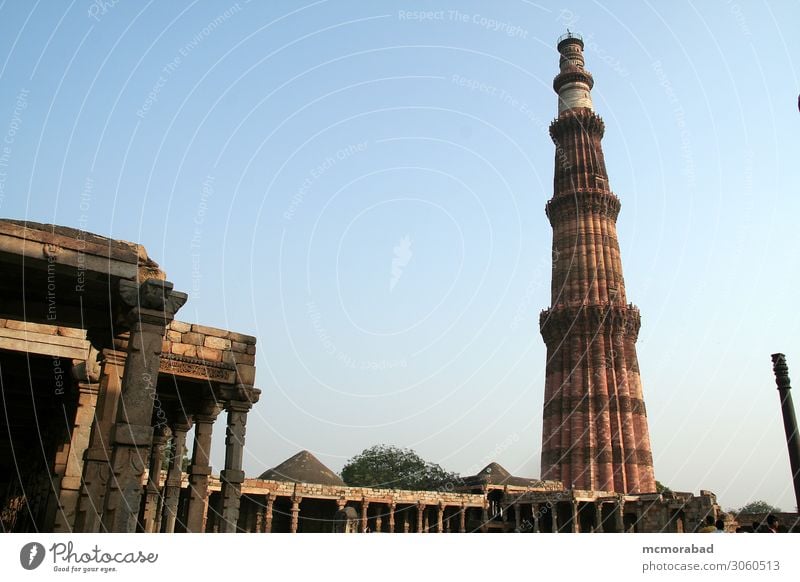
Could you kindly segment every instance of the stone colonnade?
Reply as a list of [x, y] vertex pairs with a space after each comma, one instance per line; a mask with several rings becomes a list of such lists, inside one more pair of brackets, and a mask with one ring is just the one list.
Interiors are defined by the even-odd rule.
[[[176, 310], [186, 301], [186, 294], [174, 292], [170, 283], [150, 278], [139, 286], [127, 280], [120, 281], [120, 303], [126, 307], [127, 337], [119, 336], [100, 352], [100, 368], [96, 384], [87, 384], [80, 397], [76, 425], [82, 429], [74, 432], [71, 457], [83, 460], [80, 475], [71, 475], [60, 497], [61, 510], [55, 531], [94, 532], [143, 532], [204, 531], [207, 512], [211, 440], [214, 421], [223, 410], [228, 414], [223, 491], [225, 531], [234, 531], [238, 515], [239, 492], [244, 478], [242, 462], [247, 412], [258, 399], [259, 391], [253, 388], [255, 338], [173, 321]], [[188, 469], [188, 493], [182, 495], [182, 459], [186, 449], [187, 431], [195, 427], [191, 463]], [[158, 384], [159, 374], [172, 376], [177, 395], [164, 393]], [[170, 450], [169, 466], [164, 477], [161, 472], [164, 451]], [[88, 415], [94, 402], [94, 419], [83, 418], [83, 405]], [[233, 341], [242, 340], [234, 353]], [[74, 507], [74, 520], [69, 519]]]

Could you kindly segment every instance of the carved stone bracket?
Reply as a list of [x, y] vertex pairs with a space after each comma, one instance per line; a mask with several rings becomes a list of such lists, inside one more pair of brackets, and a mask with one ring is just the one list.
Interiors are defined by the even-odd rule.
[[182, 292], [174, 291], [172, 282], [155, 279], [147, 279], [139, 285], [134, 281], [122, 279], [119, 285], [119, 296], [124, 306], [131, 308], [126, 319], [141, 320], [143, 316], [155, 319], [152, 323], [160, 323], [164, 325], [173, 319], [175, 314], [188, 299], [188, 295]]

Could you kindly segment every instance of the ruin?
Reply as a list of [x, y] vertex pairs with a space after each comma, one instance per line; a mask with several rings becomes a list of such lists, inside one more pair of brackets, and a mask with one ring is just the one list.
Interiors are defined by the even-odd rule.
[[[610, 190], [600, 142], [605, 126], [591, 108], [592, 76], [583, 68], [582, 40], [569, 33], [558, 42], [561, 70], [553, 85], [559, 96], [559, 115], [550, 128], [556, 147], [555, 193], [546, 208], [553, 230], [552, 306], [540, 316], [541, 332], [547, 345], [541, 480], [514, 476], [495, 462], [434, 492], [350, 486], [306, 450], [253, 478], [246, 478], [242, 466], [247, 416], [261, 394], [255, 386], [256, 337], [174, 319], [188, 295], [177, 291], [142, 246], [65, 227], [0, 219], [0, 381], [3, 395], [0, 416], [0, 529], [5, 532], [325, 532], [460, 533], [671, 532], [696, 531], [707, 516], [721, 514], [714, 493], [657, 492], [635, 345], [640, 323], [639, 310], [627, 303], [615, 227], [620, 202]], [[210, 465], [211, 434], [221, 412], [226, 411], [225, 467], [215, 476]], [[192, 428], [191, 461], [184, 472], [181, 461]]]
[[[713, 493], [701, 491], [700, 495], [667, 492], [640, 495], [565, 489], [560, 481], [545, 481], [514, 476], [497, 463], [491, 463], [474, 476], [458, 478], [435, 491], [417, 491], [371, 487], [350, 487], [308, 451], [302, 451], [277, 466], [264, 472], [258, 479], [245, 479], [242, 488], [241, 515], [237, 531], [261, 533], [359, 532], [376, 533], [487, 533], [672, 532], [695, 531], [708, 514], [718, 515], [720, 510]], [[221, 514], [214, 510], [208, 520], [207, 532], [220, 531]], [[219, 485], [212, 481], [209, 508], [215, 508], [221, 499]]]
[[[174, 290], [164, 273], [141, 246], [59, 226], [4, 220], [0, 222], [0, 310], [0, 380], [3, 392], [0, 437], [0, 521], [3, 531], [46, 531], [65, 532], [204, 531], [210, 479], [209, 457], [213, 424], [224, 409], [227, 419], [225, 466], [219, 476], [223, 531], [233, 531], [238, 520], [240, 490], [244, 477], [242, 459], [247, 414], [261, 392], [255, 388], [255, 337], [174, 320], [187, 295]], [[180, 465], [188, 430], [195, 427], [191, 463], [183, 478]], [[171, 463], [163, 479], [148, 479], [160, 474], [165, 443], [170, 443]]]

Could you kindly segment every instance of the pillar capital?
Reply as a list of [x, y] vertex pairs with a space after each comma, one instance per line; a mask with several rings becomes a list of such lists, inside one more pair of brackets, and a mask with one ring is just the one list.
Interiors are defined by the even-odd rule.
[[200, 403], [195, 411], [191, 416], [194, 424], [213, 424], [216, 420], [223, 407], [222, 403], [215, 400], [205, 400]]
[[237, 412], [246, 413], [250, 411], [252, 407], [252, 402], [248, 401], [236, 400], [230, 400], [225, 402], [223, 406], [226, 411], [231, 412]]
[[119, 296], [124, 307], [128, 308], [124, 315], [132, 326], [139, 324], [145, 324], [165, 326], [174, 319], [176, 312], [181, 308], [188, 298], [186, 293], [174, 291], [172, 282], [155, 279], [148, 279], [140, 284], [134, 281], [123, 279], [119, 285]]

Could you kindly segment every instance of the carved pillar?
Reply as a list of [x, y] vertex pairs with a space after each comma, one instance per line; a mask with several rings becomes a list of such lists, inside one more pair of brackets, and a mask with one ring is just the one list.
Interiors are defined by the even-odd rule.
[[617, 509], [615, 513], [616, 520], [617, 524], [617, 531], [621, 533], [625, 533], [624, 518], [624, 499], [620, 498], [618, 502]]
[[121, 385], [121, 380], [125, 362], [125, 352], [110, 349], [103, 349], [98, 391], [93, 421], [90, 433], [89, 444], [84, 455], [80, 494], [73, 531], [83, 533], [92, 533], [101, 531], [101, 518], [110, 470], [109, 464], [111, 455], [110, 437], [113, 424], [116, 417]]
[[291, 526], [290, 533], [297, 533], [299, 524], [299, 520], [300, 504], [303, 498], [292, 498], [291, 519]]
[[139, 286], [128, 280], [120, 280], [120, 298], [130, 309], [126, 315], [130, 330], [119, 404], [112, 437], [113, 448], [111, 462], [112, 478], [108, 481], [102, 521], [104, 529], [114, 532], [135, 532], [142, 492], [141, 484], [146, 460], [149, 456], [153, 435], [152, 418], [165, 328], [186, 300], [186, 294], [173, 291], [171, 282], [149, 279]]
[[271, 533], [272, 531], [273, 510], [274, 498], [273, 494], [268, 494], [266, 501], [266, 507], [264, 511], [264, 533]]
[[368, 525], [368, 514], [369, 500], [363, 499], [361, 505], [361, 532], [364, 533], [367, 531]]
[[417, 533], [421, 533], [425, 530], [423, 528], [424, 526], [424, 515], [426, 507], [422, 502], [418, 502], [417, 507]]
[[394, 533], [395, 529], [395, 518], [396, 504], [393, 500], [389, 506], [389, 513], [388, 517], [389, 523], [389, 533]]
[[239, 507], [241, 492], [241, 485], [244, 480], [244, 473], [242, 469], [243, 449], [244, 445], [247, 414], [251, 407], [250, 402], [230, 401], [227, 405], [227, 425], [226, 438], [225, 469], [220, 473], [222, 505], [222, 515], [221, 532], [226, 533], [235, 532], [239, 515]]
[[83, 472], [84, 458], [90, 439], [92, 425], [96, 408], [99, 389], [99, 384], [78, 382], [78, 399], [74, 425], [71, 436], [68, 456], [63, 476], [61, 480], [59, 499], [59, 508], [56, 514], [53, 532], [73, 532], [81, 490], [81, 477]]
[[513, 505], [515, 513], [515, 528], [518, 533], [521, 529], [521, 507], [522, 507], [520, 503], [515, 501]]
[[539, 520], [540, 516], [539, 504], [533, 504], [531, 505], [533, 524], [533, 533], [540, 533], [540, 524]]
[[219, 410], [218, 406], [214, 402], [209, 402], [204, 405], [202, 413], [194, 415], [195, 430], [191, 464], [188, 470], [189, 474], [189, 498], [186, 519], [186, 531], [198, 533], [204, 531], [208, 498], [208, 481], [211, 473], [210, 460], [210, 453], [213, 425]]
[[181, 489], [182, 467], [182, 461], [186, 447], [186, 436], [191, 427], [191, 419], [182, 414], [178, 420], [171, 425], [172, 439], [172, 456], [170, 460], [163, 492], [163, 507], [161, 521], [161, 532], [174, 533], [177, 516]]
[[488, 524], [489, 520], [488, 511], [488, 499], [484, 498], [481, 517], [482, 522], [481, 525], [481, 531], [484, 533], [488, 532]]
[[572, 514], [572, 533], [580, 533], [580, 526], [578, 516], [578, 502], [574, 499], [571, 504]]
[[551, 511], [551, 517], [553, 533], [559, 533], [558, 506], [558, 502], [552, 504]]
[[145, 533], [152, 533], [158, 530], [156, 526], [156, 515], [158, 506], [160, 502], [160, 476], [163, 457], [163, 448], [168, 439], [167, 428], [160, 428], [154, 433], [149, 466], [147, 483], [145, 487], [145, 492], [144, 505], [142, 513], [142, 528]]
[[443, 503], [439, 503], [438, 507], [437, 522], [437, 533], [444, 533], [444, 528], [443, 519], [445, 510], [445, 506]]
[[602, 506], [602, 502], [596, 502], [594, 506], [595, 508], [595, 531], [599, 533], [603, 533], [604, 529], [603, 525]]
[[382, 509], [380, 507], [377, 514], [376, 513], [375, 524], [375, 533], [381, 533], [382, 531], [382, 512], [381, 514]]
[[466, 533], [466, 506], [462, 503], [459, 514], [459, 533]]

